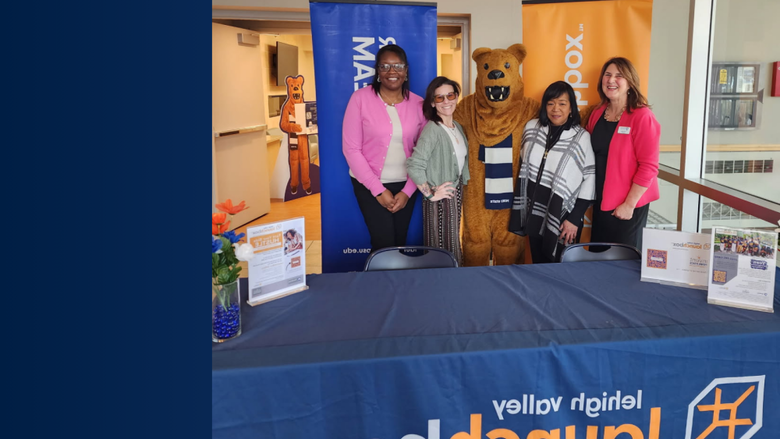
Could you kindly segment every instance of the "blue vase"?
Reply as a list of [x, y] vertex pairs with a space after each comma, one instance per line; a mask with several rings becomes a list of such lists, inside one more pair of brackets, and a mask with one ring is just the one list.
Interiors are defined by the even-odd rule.
[[220, 285], [212, 285], [212, 342], [220, 343], [238, 337], [241, 333], [241, 324], [239, 282], [237, 281], [228, 284]]

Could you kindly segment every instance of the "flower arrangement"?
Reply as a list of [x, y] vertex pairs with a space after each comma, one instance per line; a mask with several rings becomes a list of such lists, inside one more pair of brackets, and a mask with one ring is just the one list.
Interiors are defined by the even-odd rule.
[[231, 198], [224, 202], [215, 205], [220, 212], [212, 214], [212, 286], [214, 294], [212, 308], [213, 341], [220, 341], [240, 335], [240, 309], [237, 278], [242, 269], [238, 262], [251, 260], [254, 255], [253, 247], [247, 243], [240, 244], [240, 240], [245, 237], [244, 233], [237, 234], [233, 231], [228, 231], [230, 222], [227, 218], [240, 212], [246, 208], [244, 200], [234, 207]]

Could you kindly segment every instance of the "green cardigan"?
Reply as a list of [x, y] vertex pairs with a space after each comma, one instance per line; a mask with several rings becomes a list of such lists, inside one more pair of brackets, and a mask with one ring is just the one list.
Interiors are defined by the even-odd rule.
[[[407, 172], [416, 185], [421, 185], [427, 182], [434, 187], [447, 182], [456, 182], [460, 174], [462, 178], [462, 183], [466, 185], [470, 178], [468, 162], [468, 145], [466, 145], [467, 151], [461, 175], [458, 169], [458, 160], [451, 140], [445, 129], [435, 122], [429, 121], [422, 131], [412, 154], [406, 161]], [[460, 124], [453, 122], [465, 140], [466, 136]]]

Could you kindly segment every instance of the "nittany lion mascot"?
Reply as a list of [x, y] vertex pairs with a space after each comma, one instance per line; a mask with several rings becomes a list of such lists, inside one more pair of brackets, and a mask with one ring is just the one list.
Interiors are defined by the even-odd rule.
[[453, 118], [462, 125], [467, 136], [471, 179], [464, 189], [463, 214], [463, 239], [462, 244], [465, 266], [481, 266], [489, 264], [491, 251], [494, 265], [523, 264], [525, 244], [524, 238], [507, 231], [513, 196], [513, 185], [518, 172], [523, 130], [526, 123], [538, 115], [540, 103], [524, 96], [524, 83], [518, 70], [527, 53], [524, 44], [515, 44], [506, 49], [477, 48], [471, 55], [477, 66], [476, 91], [462, 100], [457, 107]]
[[301, 124], [295, 122], [305, 123], [305, 115], [300, 115], [300, 118], [296, 118], [295, 109], [295, 103], [304, 103], [303, 90], [304, 77], [300, 75], [294, 77], [286, 76], [287, 92], [287, 98], [281, 110], [280, 129], [288, 134], [290, 174], [290, 188], [293, 195], [297, 193], [299, 184], [302, 184], [306, 194], [312, 194], [309, 170], [309, 148], [307, 135], [298, 135], [302, 130]]

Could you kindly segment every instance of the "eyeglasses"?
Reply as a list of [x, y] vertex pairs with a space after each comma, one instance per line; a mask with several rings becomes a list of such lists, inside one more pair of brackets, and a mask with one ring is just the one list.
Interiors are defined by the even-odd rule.
[[394, 71], [398, 72], [403, 72], [406, 68], [406, 64], [402, 63], [397, 63], [399, 64], [380, 64], [378, 67], [380, 72], [386, 72], [390, 71], [391, 67]]
[[446, 95], [447, 100], [451, 101], [456, 100], [458, 96], [455, 92], [450, 92], [445, 95], [434, 95], [433, 99], [435, 103], [440, 103], [444, 102]]

